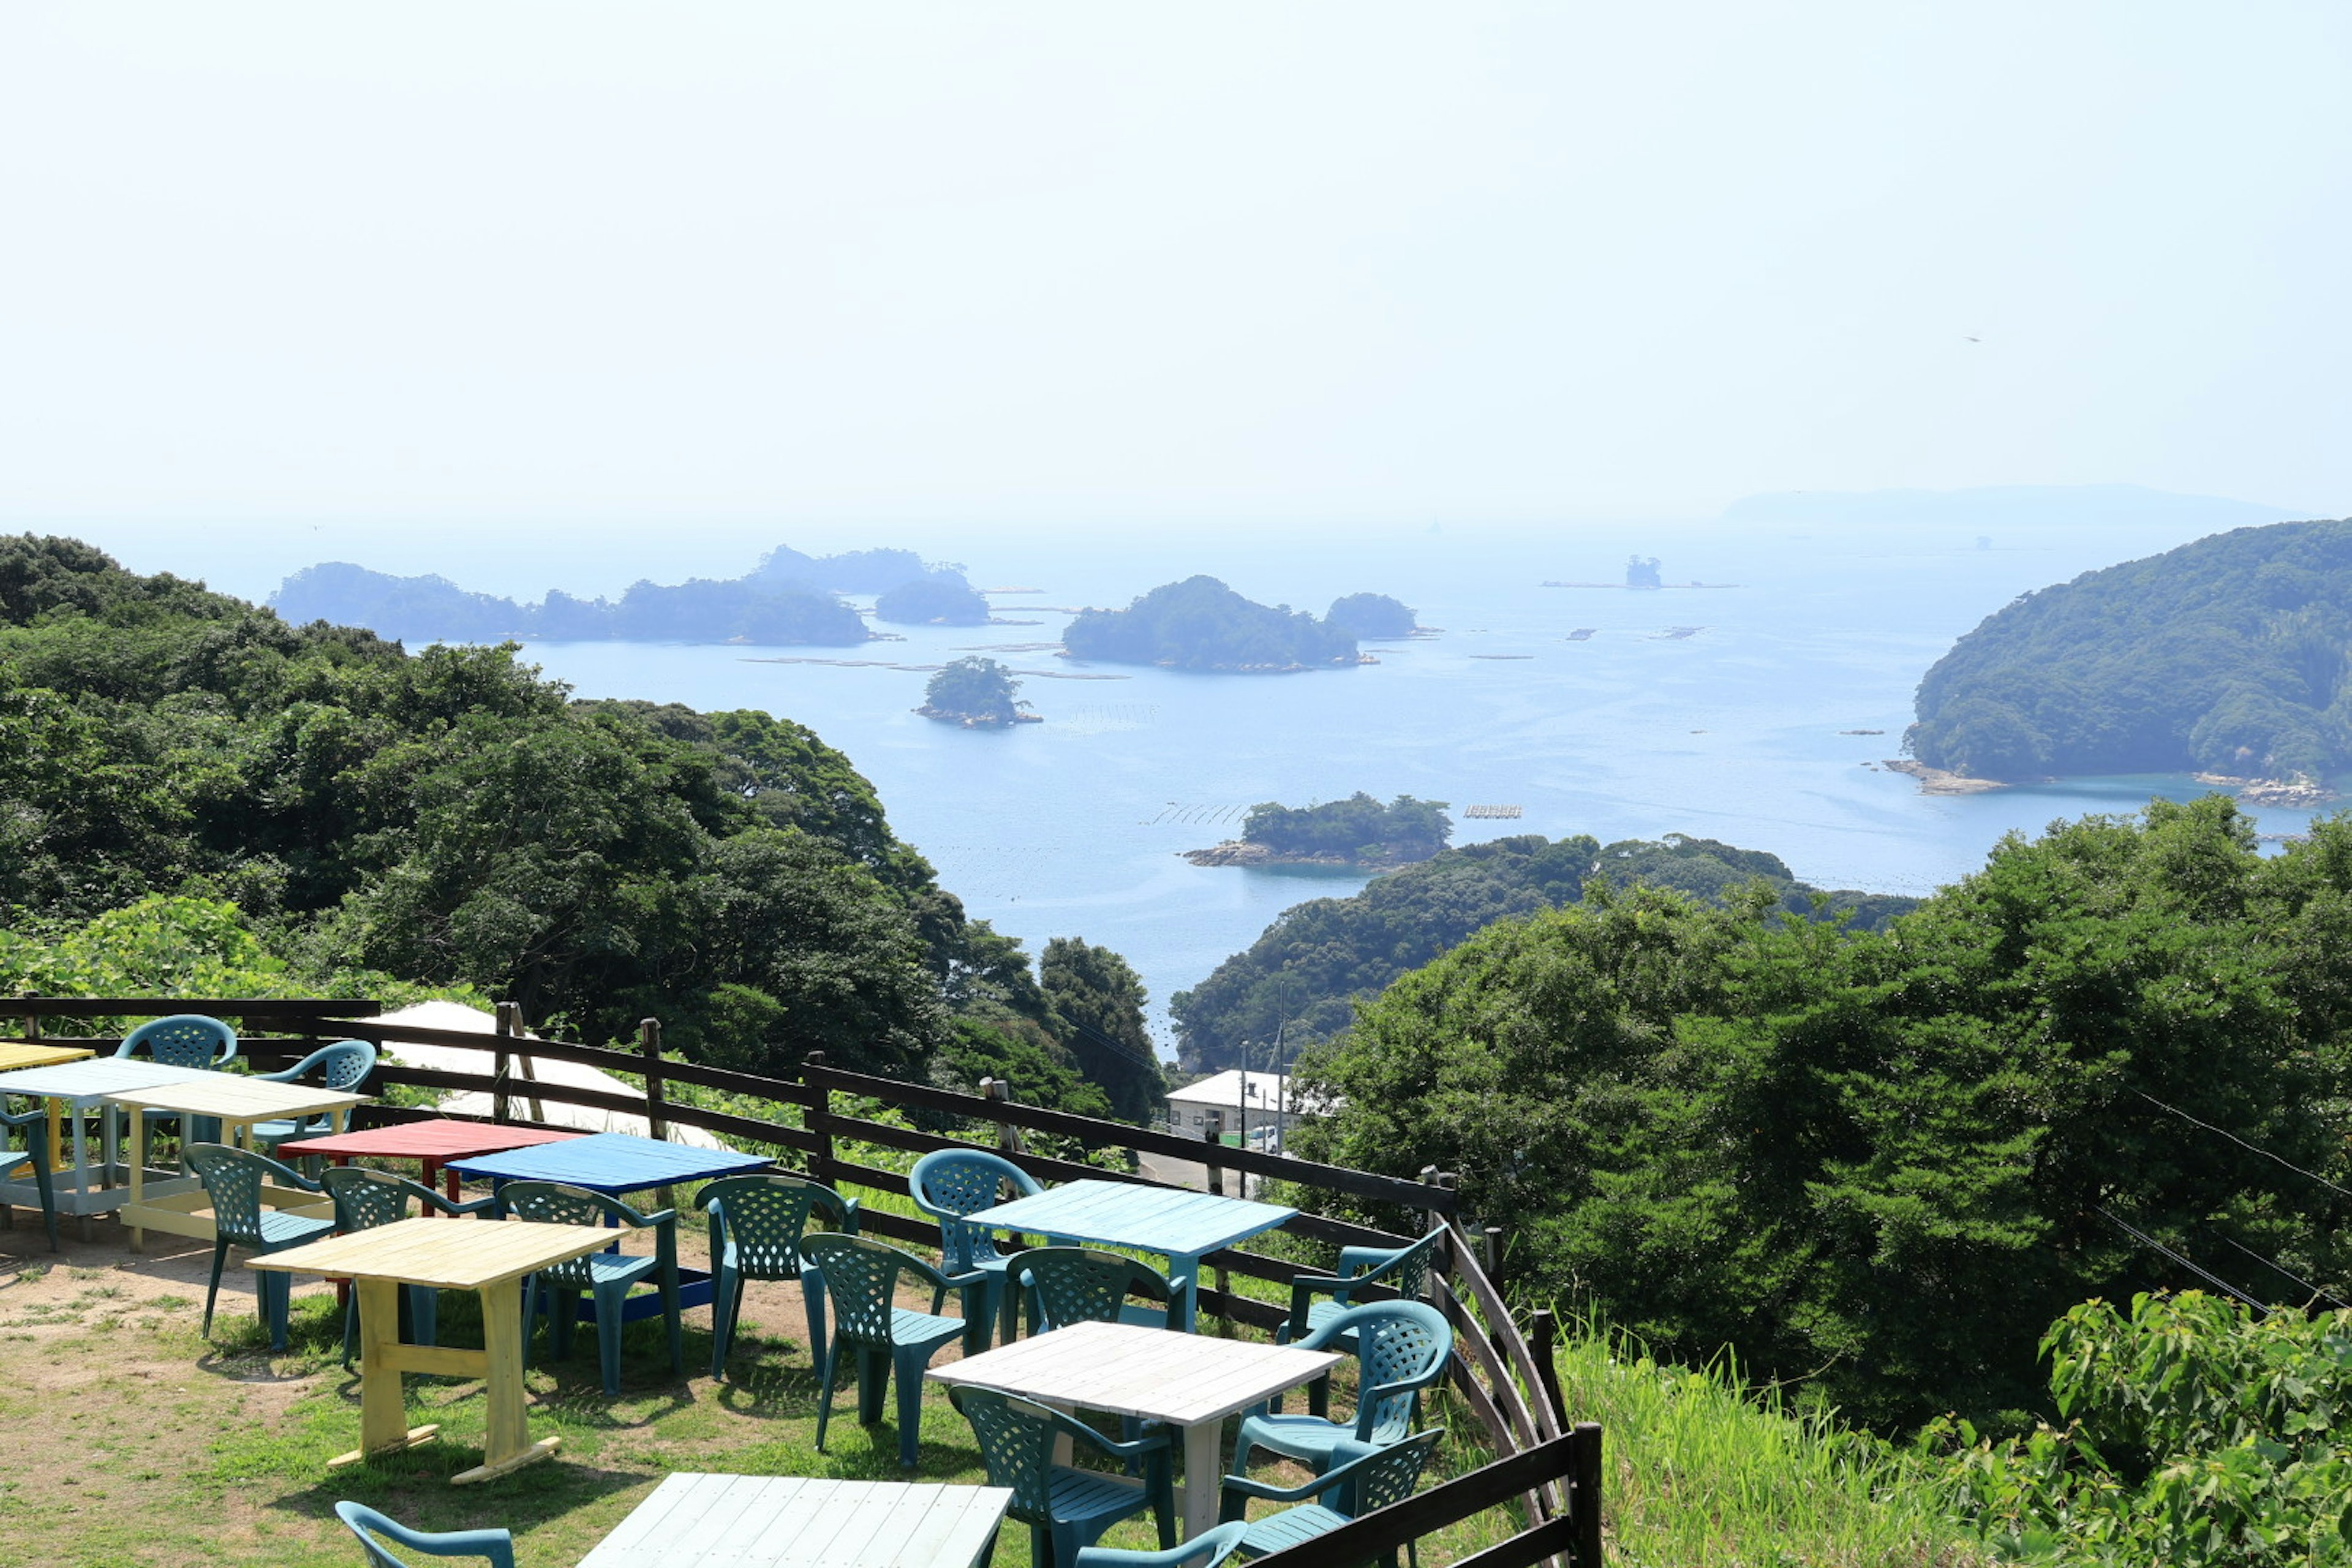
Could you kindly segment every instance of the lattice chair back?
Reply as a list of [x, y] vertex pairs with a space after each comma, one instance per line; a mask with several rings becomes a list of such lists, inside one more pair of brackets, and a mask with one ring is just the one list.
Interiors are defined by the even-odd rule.
[[950, 1401], [970, 1422], [979, 1445], [990, 1484], [1013, 1491], [1011, 1516], [1031, 1524], [1049, 1522], [1053, 1476], [1053, 1450], [1061, 1428], [1054, 1410], [1026, 1399], [984, 1386], [959, 1384], [950, 1387]]
[[137, 1028], [121, 1041], [115, 1054], [125, 1058], [144, 1052], [159, 1064], [181, 1068], [215, 1068], [235, 1058], [238, 1049], [236, 1033], [224, 1021], [201, 1015], [182, 1015], [155, 1019]]
[[924, 1155], [910, 1172], [910, 1189], [919, 1205], [940, 1219], [944, 1267], [949, 1273], [960, 1273], [1002, 1259], [993, 1234], [986, 1226], [969, 1224], [959, 1218], [996, 1205], [1001, 1202], [1000, 1184], [1009, 1183], [1018, 1195], [1032, 1195], [1042, 1190], [1034, 1179], [1009, 1161], [980, 1150], [943, 1150]]
[[1453, 1346], [1452, 1328], [1437, 1310], [1419, 1301], [1383, 1301], [1349, 1310], [1320, 1331], [1328, 1336], [1354, 1333], [1360, 1364], [1360, 1396], [1385, 1384], [1391, 1390], [1360, 1405], [1356, 1431], [1358, 1441], [1385, 1444], [1398, 1441], [1409, 1431], [1415, 1392], [1441, 1375]]
[[316, 1072], [320, 1087], [332, 1091], [352, 1091], [369, 1076], [377, 1059], [377, 1047], [363, 1040], [342, 1040], [326, 1046], [311, 1053], [282, 1073], [265, 1075], [277, 1081], [299, 1081]]
[[415, 1184], [394, 1173], [358, 1167], [337, 1167], [325, 1170], [320, 1177], [334, 1203], [338, 1232], [348, 1233], [388, 1225], [407, 1217]]
[[[528, 1222], [593, 1226], [604, 1225], [616, 1207], [627, 1207], [614, 1200], [586, 1190], [560, 1184], [541, 1182], [509, 1182], [499, 1190], [499, 1205]], [[593, 1289], [595, 1280], [588, 1255], [542, 1268], [538, 1272], [543, 1280], [574, 1289]]]
[[837, 1226], [848, 1223], [849, 1206], [841, 1195], [823, 1184], [778, 1173], [724, 1178], [709, 1184], [696, 1195], [696, 1206], [713, 1210], [713, 1224], [723, 1228], [724, 1240], [744, 1277], [770, 1280], [798, 1278], [800, 1270], [800, 1245], [814, 1211], [824, 1211], [828, 1221]]
[[1428, 1285], [1433, 1258], [1437, 1247], [1444, 1237], [1443, 1227], [1431, 1232], [1402, 1252], [1392, 1273], [1384, 1279], [1404, 1300], [1426, 1301], [1429, 1293]]
[[235, 1244], [256, 1248], [263, 1244], [261, 1192], [270, 1176], [295, 1177], [296, 1173], [274, 1161], [249, 1152], [222, 1144], [193, 1143], [185, 1150], [185, 1163], [198, 1176], [214, 1213], [216, 1234]]
[[1412, 1497], [1434, 1449], [1446, 1435], [1444, 1427], [1415, 1434], [1390, 1445], [1370, 1445], [1344, 1440], [1334, 1447], [1330, 1468], [1335, 1472], [1357, 1460], [1361, 1463], [1348, 1475], [1340, 1511], [1353, 1518]]
[[908, 1263], [915, 1260], [889, 1246], [863, 1237], [820, 1231], [805, 1237], [802, 1244], [803, 1256], [823, 1274], [832, 1309], [835, 1337], [839, 1345], [869, 1350], [893, 1348], [893, 1313], [897, 1281]]
[[1039, 1311], [1038, 1332], [1083, 1321], [1118, 1322], [1129, 1294], [1139, 1294], [1164, 1304], [1170, 1300], [1170, 1287], [1165, 1278], [1147, 1265], [1123, 1255], [1087, 1247], [1055, 1247], [1029, 1249], [1018, 1255], [1012, 1266], [1029, 1279]]

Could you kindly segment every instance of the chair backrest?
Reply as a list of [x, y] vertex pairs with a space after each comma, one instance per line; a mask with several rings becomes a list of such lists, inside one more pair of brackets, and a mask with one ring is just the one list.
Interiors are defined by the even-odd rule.
[[909, 1175], [909, 1188], [917, 1205], [940, 1220], [944, 1265], [949, 1273], [961, 1273], [1001, 1257], [992, 1234], [984, 1226], [967, 1224], [958, 1217], [992, 1207], [1001, 1202], [1000, 1184], [1009, 1183], [1017, 1194], [1029, 1196], [1042, 1190], [1036, 1181], [1010, 1162], [982, 1150], [937, 1150], [918, 1160]]
[[280, 1081], [299, 1081], [316, 1072], [321, 1088], [341, 1092], [355, 1089], [372, 1071], [377, 1058], [377, 1047], [362, 1039], [337, 1041], [312, 1052], [286, 1071], [268, 1076]]
[[920, 1262], [898, 1249], [868, 1238], [819, 1231], [805, 1237], [800, 1247], [804, 1258], [822, 1273], [834, 1321], [835, 1338], [844, 1344], [870, 1349], [887, 1348], [895, 1345], [892, 1325], [897, 1280], [908, 1265]]
[[195, 1172], [211, 1205], [218, 1235], [239, 1246], [258, 1247], [261, 1243], [262, 1189], [271, 1177], [299, 1179], [297, 1173], [275, 1161], [251, 1152], [222, 1144], [197, 1142], [187, 1146], [184, 1156], [187, 1166]]
[[1367, 1393], [1382, 1384], [1398, 1385], [1392, 1392], [1360, 1404], [1355, 1436], [1360, 1442], [1386, 1444], [1400, 1440], [1409, 1429], [1413, 1391], [1432, 1384], [1443, 1373], [1453, 1346], [1453, 1331], [1442, 1313], [1423, 1302], [1396, 1300], [1355, 1307], [1335, 1317], [1300, 1343], [1316, 1348], [1346, 1335], [1353, 1335], [1360, 1364], [1360, 1390]]
[[[505, 1184], [497, 1190], [499, 1207], [528, 1222], [594, 1226], [625, 1215], [635, 1218], [635, 1211], [617, 1199], [568, 1184], [536, 1181], [517, 1181]], [[593, 1284], [593, 1270], [588, 1255], [540, 1268], [541, 1278], [574, 1289], [591, 1289]]]
[[503, 1528], [431, 1533], [414, 1530], [359, 1503], [346, 1500], [336, 1503], [336, 1514], [360, 1542], [370, 1568], [410, 1568], [407, 1563], [386, 1549], [387, 1541], [432, 1557], [480, 1557], [496, 1568], [515, 1568], [511, 1535]]
[[1443, 1427], [1414, 1434], [1391, 1444], [1377, 1445], [1343, 1441], [1334, 1447], [1328, 1472], [1336, 1479], [1345, 1469], [1339, 1511], [1353, 1518], [1412, 1497], [1431, 1455], [1446, 1433]]
[[181, 1015], [158, 1018], [138, 1027], [122, 1040], [115, 1056], [127, 1058], [143, 1050], [160, 1064], [185, 1068], [213, 1068], [224, 1065], [237, 1055], [236, 1034], [223, 1021], [201, 1015]]
[[1009, 1268], [1027, 1279], [1038, 1309], [1038, 1331], [1086, 1321], [1119, 1321], [1124, 1304], [1131, 1294], [1166, 1304], [1171, 1292], [1165, 1278], [1148, 1265], [1120, 1254], [1076, 1246], [1032, 1248], [1017, 1255]]
[[1381, 1282], [1393, 1288], [1402, 1299], [1426, 1301], [1432, 1257], [1446, 1233], [1442, 1226], [1397, 1253], [1385, 1267], [1391, 1271], [1383, 1274]]
[[391, 1224], [408, 1216], [410, 1201], [419, 1192], [430, 1191], [397, 1174], [362, 1167], [333, 1167], [322, 1172], [320, 1179], [333, 1201], [338, 1232], [348, 1233]]
[[723, 1246], [745, 1278], [766, 1279], [797, 1279], [800, 1267], [800, 1243], [808, 1230], [812, 1211], [819, 1211], [833, 1226], [847, 1227], [853, 1212], [848, 1201], [833, 1189], [820, 1184], [782, 1174], [757, 1174], [724, 1178], [707, 1184], [695, 1197], [696, 1206], [710, 1211], [714, 1246]]
[[1050, 1522], [1053, 1449], [1062, 1428], [1052, 1408], [997, 1389], [957, 1384], [949, 1389], [950, 1402], [966, 1418], [975, 1433], [991, 1485], [1011, 1489], [1014, 1496], [1009, 1510], [1014, 1518], [1032, 1524]]

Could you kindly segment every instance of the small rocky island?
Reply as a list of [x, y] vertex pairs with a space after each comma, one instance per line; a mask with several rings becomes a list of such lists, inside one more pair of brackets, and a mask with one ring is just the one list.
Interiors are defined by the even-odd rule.
[[1125, 610], [1088, 609], [1080, 613], [1064, 634], [1064, 648], [1075, 659], [1151, 665], [1191, 671], [1257, 674], [1289, 673], [1374, 662], [1358, 649], [1356, 634], [1344, 626], [1285, 605], [1269, 606], [1252, 602], [1214, 577], [1199, 575], [1147, 592]]
[[1210, 848], [1186, 852], [1184, 858], [1198, 867], [1307, 865], [1385, 868], [1427, 860], [1447, 847], [1453, 825], [1443, 802], [1423, 801], [1402, 795], [1385, 805], [1361, 791], [1346, 799], [1294, 809], [1269, 801], [1254, 806], [1244, 819], [1242, 837]]
[[1005, 666], [991, 658], [971, 655], [941, 668], [927, 685], [925, 704], [914, 710], [923, 717], [969, 729], [995, 728], [1044, 721], [1016, 695], [1021, 684]]

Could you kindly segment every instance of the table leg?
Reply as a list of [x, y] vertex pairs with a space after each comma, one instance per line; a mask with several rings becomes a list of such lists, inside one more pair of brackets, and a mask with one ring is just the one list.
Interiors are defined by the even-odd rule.
[[1202, 1263], [1199, 1256], [1179, 1256], [1171, 1254], [1170, 1260], [1171, 1271], [1181, 1266], [1185, 1283], [1174, 1306], [1179, 1314], [1181, 1331], [1190, 1334], [1196, 1329], [1198, 1284]]
[[459, 1201], [460, 1179], [455, 1170], [448, 1170], [437, 1160], [426, 1156], [421, 1158], [422, 1184], [429, 1187], [434, 1186], [436, 1175], [444, 1177], [446, 1195], [453, 1204]]
[[398, 1347], [398, 1282], [385, 1279], [361, 1279], [355, 1282], [360, 1300], [362, 1432], [362, 1447], [330, 1459], [330, 1468], [345, 1467], [367, 1458], [412, 1447], [432, 1439], [438, 1433], [437, 1424], [411, 1429], [406, 1425], [402, 1375], [394, 1352]]
[[[131, 1167], [129, 1207], [136, 1213], [143, 1204], [143, 1158], [138, 1158]], [[131, 1146], [134, 1151], [143, 1151], [146, 1140], [145, 1111], [144, 1107], [133, 1107], [131, 1124]], [[143, 1252], [143, 1229], [134, 1226], [131, 1232], [131, 1250], [135, 1253]]]
[[1183, 1427], [1184, 1477], [1179, 1490], [1180, 1539], [1189, 1541], [1214, 1527], [1218, 1521], [1223, 1472], [1221, 1451], [1223, 1419], [1219, 1418], [1192, 1424]]
[[528, 1436], [526, 1396], [522, 1375], [522, 1338], [520, 1279], [503, 1280], [478, 1290], [483, 1318], [487, 1364], [486, 1384], [487, 1415], [484, 1464], [451, 1478], [456, 1485], [491, 1479], [552, 1455], [562, 1445], [560, 1436], [531, 1442]]

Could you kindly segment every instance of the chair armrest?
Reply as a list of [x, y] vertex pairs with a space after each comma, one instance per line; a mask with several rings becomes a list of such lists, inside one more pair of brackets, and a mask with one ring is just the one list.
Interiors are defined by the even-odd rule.
[[678, 1214], [675, 1207], [648, 1214], [641, 1214], [623, 1205], [625, 1221], [635, 1228], [649, 1228], [660, 1226], [674, 1227]]
[[1240, 1545], [1249, 1528], [1244, 1524], [1222, 1524], [1171, 1549], [1156, 1552], [1091, 1547], [1083, 1548], [1076, 1553], [1075, 1568], [1218, 1568]]
[[432, 1207], [446, 1215], [457, 1216], [495, 1212], [498, 1201], [493, 1194], [472, 1200], [453, 1201], [426, 1188], [424, 1200]]
[[1338, 1271], [1340, 1276], [1360, 1282], [1374, 1277], [1401, 1259], [1411, 1247], [1391, 1249], [1364, 1247], [1342, 1247], [1339, 1258]]
[[1384, 1449], [1359, 1451], [1355, 1457], [1293, 1487], [1279, 1487], [1241, 1475], [1226, 1475], [1223, 1480], [1222, 1517], [1229, 1520], [1244, 1518], [1247, 1500], [1253, 1498], [1270, 1501], [1297, 1502], [1321, 1495], [1347, 1483], [1354, 1472], [1383, 1456]]
[[472, 1555], [484, 1557], [496, 1568], [515, 1568], [511, 1533], [507, 1529], [483, 1529], [435, 1532], [414, 1529], [355, 1502], [338, 1503], [335, 1512], [354, 1533], [368, 1532], [380, 1534], [411, 1549], [436, 1556]]
[[1358, 1280], [1328, 1276], [1300, 1275], [1291, 1280], [1292, 1298], [1289, 1321], [1286, 1326], [1286, 1341], [1295, 1341], [1307, 1333], [1309, 1310], [1316, 1296], [1327, 1295], [1345, 1306], [1347, 1292]]

